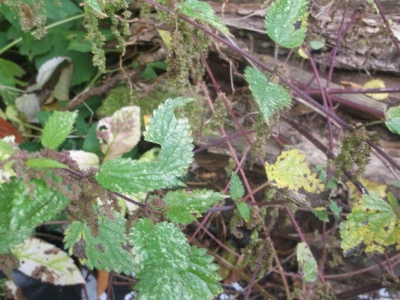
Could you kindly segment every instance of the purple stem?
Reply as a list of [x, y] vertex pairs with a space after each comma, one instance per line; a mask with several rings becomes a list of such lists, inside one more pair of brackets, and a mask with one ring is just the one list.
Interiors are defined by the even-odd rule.
[[374, 1], [385, 24], [387, 29], [389, 30], [392, 40], [398, 52], [400, 53], [400, 47], [398, 42], [395, 36], [394, 35], [390, 25], [384, 13], [380, 3], [378, 0], [374, 0]]
[[[313, 99], [303, 91], [295, 85], [288, 79], [277, 73], [278, 74], [274, 74], [285, 84], [298, 94], [302, 98], [310, 104], [322, 111], [328, 116], [335, 120], [338, 124], [352, 132], [354, 132], [354, 128], [349, 124], [337, 116], [329, 110], [320, 105], [317, 101]], [[270, 73], [274, 73], [274, 70], [263, 63], [248, 53], [235, 46], [226, 40], [204, 27], [194, 22], [188, 18], [180, 14], [176, 16], [185, 21], [195, 27], [201, 30], [232, 49], [256, 64], [262, 68]], [[395, 161], [387, 154], [380, 148], [375, 144], [369, 140], [365, 141], [391, 164], [400, 171], [400, 165]], [[146, 2], [151, 4], [169, 13], [174, 14], [174, 12], [167, 8], [157, 3], [152, 0], [145, 0]]]

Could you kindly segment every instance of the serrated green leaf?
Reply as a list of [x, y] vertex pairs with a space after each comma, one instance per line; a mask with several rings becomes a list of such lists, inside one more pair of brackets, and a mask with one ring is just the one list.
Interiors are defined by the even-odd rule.
[[22, 243], [16, 246], [12, 249], [12, 253], [20, 260], [20, 267], [17, 269], [26, 275], [42, 281], [56, 285], [62, 285], [84, 284], [85, 282], [80, 271], [70, 256], [66, 253], [53, 245], [35, 238], [29, 238]]
[[267, 125], [269, 126], [270, 119], [283, 108], [289, 108], [291, 104], [291, 98], [288, 92], [281, 86], [268, 80], [258, 69], [250, 67], [245, 68], [245, 76], [255, 101], [258, 105], [259, 109], [262, 114]]
[[133, 193], [146, 192], [171, 186], [185, 186], [177, 177], [183, 175], [193, 160], [193, 147], [190, 128], [187, 119], [176, 119], [174, 115], [174, 109], [194, 100], [194, 99], [179, 97], [180, 98], [169, 99], [158, 107], [146, 128], [147, 130], [144, 134], [146, 140], [161, 145], [161, 151], [157, 162], [139, 162], [120, 158], [107, 161], [101, 166], [100, 170], [96, 175], [96, 180], [104, 187], [113, 191], [124, 193]]
[[236, 173], [232, 172], [230, 190], [230, 194], [233, 200], [235, 200], [235, 201], [243, 197], [245, 192], [243, 185], [240, 179]]
[[108, 16], [104, 13], [99, 5], [98, 0], [85, 0], [85, 3], [92, 8], [98, 17], [106, 17]]
[[308, 0], [275, 0], [269, 8], [265, 17], [265, 25], [269, 37], [278, 44], [286, 48], [294, 48], [300, 46], [303, 42], [305, 38], [307, 29], [308, 5]]
[[331, 202], [329, 206], [329, 209], [333, 212], [334, 216], [334, 217], [337, 221], [340, 217], [340, 214], [342, 210], [342, 208], [338, 206], [336, 202], [332, 201]]
[[26, 164], [28, 167], [32, 167], [37, 169], [50, 168], [68, 168], [68, 166], [57, 161], [52, 159], [49, 159], [41, 157], [42, 158], [29, 158], [26, 163]]
[[[30, 192], [26, 183], [15, 178], [12, 178], [11, 181], [3, 184], [0, 189], [0, 253], [6, 253], [10, 248], [26, 239], [33, 229], [35, 227], [53, 218], [68, 205], [69, 201], [66, 196], [54, 190], [50, 187], [42, 180], [32, 179], [30, 183], [35, 185], [34, 193]], [[52, 178], [51, 172], [47, 171], [46, 176]], [[60, 179], [53, 178], [51, 179], [60, 181]]]
[[226, 34], [230, 34], [229, 30], [226, 26], [217, 15], [209, 3], [201, 1], [195, 0], [187, 0], [178, 6], [179, 12], [188, 17], [192, 17], [205, 22], [217, 29]]
[[228, 196], [218, 193], [214, 192], [210, 190], [196, 190], [189, 193], [182, 190], [168, 192], [163, 199], [165, 203], [166, 216], [171, 222], [178, 223], [185, 225], [190, 223], [195, 220], [199, 217], [201, 217], [201, 213], [203, 213], [214, 204], [218, 201], [225, 199]]
[[296, 253], [297, 257], [297, 260], [299, 264], [299, 269], [301, 269], [301, 274], [306, 282], [312, 282], [316, 280], [317, 272], [318, 272], [317, 265], [316, 261], [307, 245], [306, 244], [302, 242], [297, 245]]
[[[190, 248], [182, 232], [172, 224], [164, 222], [153, 225], [151, 221], [147, 219], [141, 219], [135, 225], [130, 234], [130, 240], [135, 256], [135, 260], [139, 272], [137, 276], [140, 280], [135, 289], [139, 291], [138, 300], [143, 299], [167, 300], [184, 299], [213, 299], [214, 296], [223, 291], [218, 283], [219, 277], [215, 271], [219, 268], [212, 262], [213, 258], [205, 254], [205, 249]], [[156, 282], [153, 278], [157, 278]]]
[[393, 107], [386, 111], [385, 112], [385, 124], [389, 130], [393, 132], [394, 133], [400, 134], [400, 106], [395, 106], [397, 107]]
[[249, 222], [250, 218], [250, 209], [248, 205], [244, 202], [240, 202], [237, 204], [237, 208], [242, 218], [247, 222]]
[[73, 128], [73, 125], [77, 116], [77, 112], [64, 112], [54, 111], [53, 114], [46, 123], [45, 128], [44, 126], [43, 133], [41, 139], [42, 145], [50, 149], [56, 149], [67, 137], [71, 132]]
[[365, 253], [372, 253], [376, 252], [383, 253], [386, 247], [394, 244], [400, 250], [400, 222], [397, 216], [397, 211], [394, 211], [393, 207], [374, 192], [370, 192], [370, 194], [363, 194], [363, 198], [359, 201], [357, 206], [353, 207], [352, 212], [347, 215], [347, 221], [340, 223], [340, 234], [343, 239], [341, 245], [345, 256], [353, 250], [361, 245], [366, 245]]
[[310, 45], [313, 50], [318, 50], [322, 48], [323, 46], [324, 48], [324, 44], [318, 41], [312, 41], [311, 40]]
[[80, 258], [81, 263], [85, 264], [90, 269], [96, 268], [101, 270], [103, 269], [109, 271], [113, 270], [118, 273], [123, 272], [128, 275], [134, 270], [133, 261], [133, 256], [127, 245], [127, 236], [125, 232], [125, 224], [126, 220], [117, 213], [114, 214], [114, 220], [110, 220], [101, 210], [101, 208], [97, 208], [99, 221], [98, 228], [98, 235], [94, 238], [90, 228], [86, 223], [82, 223], [77, 221], [72, 222], [67, 228], [65, 232], [65, 247], [69, 249], [69, 255], [73, 254]]
[[327, 212], [325, 208], [323, 209], [313, 209], [312, 211], [313, 213], [320, 221], [325, 222], [329, 222], [329, 220]]
[[14, 148], [8, 143], [2, 139], [0, 139], [0, 159], [5, 158], [5, 156], [9, 157], [7, 156], [14, 154]]

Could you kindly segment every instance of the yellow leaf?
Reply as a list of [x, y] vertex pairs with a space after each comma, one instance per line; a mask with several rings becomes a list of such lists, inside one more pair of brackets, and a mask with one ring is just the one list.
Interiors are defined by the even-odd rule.
[[309, 59], [308, 55], [306, 54], [302, 48], [299, 48], [297, 52], [298, 52], [298, 55], [305, 59]]
[[325, 187], [322, 181], [316, 178], [316, 174], [312, 174], [310, 170], [307, 162], [305, 162], [305, 156], [299, 153], [297, 149], [287, 151], [283, 151], [280, 156], [278, 156], [276, 163], [272, 165], [266, 163], [265, 166], [267, 175], [270, 183], [278, 188], [287, 188], [299, 193], [299, 189], [303, 188], [306, 192], [313, 193], [317, 193], [323, 191]]
[[[384, 88], [386, 87], [384, 81], [380, 79], [373, 79], [375, 80], [371, 80], [365, 83], [363, 87], [365, 89]], [[384, 100], [388, 97], [388, 93], [366, 93], [367, 96], [375, 100], [380, 101]]]
[[[359, 180], [365, 188], [369, 191], [375, 192], [377, 194], [382, 198], [386, 196], [386, 190], [387, 186], [383, 184], [379, 184], [375, 182], [368, 180], [369, 179], [360, 178], [360, 180]], [[350, 205], [353, 206], [353, 205], [358, 203], [362, 196], [355, 187], [353, 183], [351, 181], [347, 181], [346, 184], [349, 190], [349, 199], [351, 200]]]

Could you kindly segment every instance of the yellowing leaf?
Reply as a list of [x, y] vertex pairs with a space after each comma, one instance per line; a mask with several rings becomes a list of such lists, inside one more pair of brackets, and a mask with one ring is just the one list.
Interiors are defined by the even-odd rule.
[[302, 48], [299, 48], [297, 52], [299, 56], [305, 59], [309, 59], [309, 58], [308, 56]]
[[376, 252], [383, 253], [386, 247], [394, 244], [400, 250], [400, 221], [397, 214], [397, 205], [393, 205], [393, 196], [389, 195], [389, 202], [385, 201], [374, 192], [370, 192], [370, 194], [364, 194], [362, 199], [357, 203], [359, 204], [352, 209], [352, 213], [348, 214], [347, 221], [341, 223], [340, 228], [340, 234], [343, 240], [341, 244], [345, 257], [360, 248], [365, 247], [366, 254]]
[[[377, 183], [364, 178], [360, 178], [359, 180], [366, 189], [371, 192], [371, 191], [375, 193], [382, 198], [386, 195], [386, 190], [387, 186], [383, 184], [379, 184]], [[362, 198], [362, 194], [360, 194], [354, 185], [351, 181], [347, 181], [346, 184], [349, 190], [349, 198], [352, 200], [351, 203], [358, 203], [358, 201]]]
[[[363, 85], [363, 89], [371, 89], [378, 88], [378, 89], [386, 87], [384, 81], [380, 79], [375, 79], [367, 82]], [[366, 93], [367, 96], [375, 100], [380, 101], [384, 100], [388, 97], [388, 93]]]
[[71, 257], [65, 252], [53, 245], [35, 238], [29, 238], [22, 243], [14, 247], [12, 251], [15, 256], [20, 260], [20, 266], [18, 269], [25, 274], [45, 282], [51, 283], [57, 285], [68, 285], [85, 283], [85, 281]]
[[299, 153], [297, 149], [287, 151], [283, 151], [280, 156], [278, 156], [276, 163], [271, 165], [266, 162], [265, 167], [268, 178], [271, 184], [276, 187], [281, 189], [286, 188], [298, 192], [302, 187], [306, 192], [313, 193], [317, 193], [323, 191], [325, 187], [322, 181], [316, 178], [316, 174], [312, 174], [309, 168], [308, 163], [304, 161], [305, 156]]
[[123, 154], [128, 152], [139, 142], [141, 133], [140, 131], [141, 127], [140, 122], [140, 108], [137, 106], [129, 106], [121, 108], [110, 117], [105, 117], [98, 122], [97, 129], [97, 136], [99, 139], [101, 149], [105, 155], [104, 161], [114, 159], [119, 157]]

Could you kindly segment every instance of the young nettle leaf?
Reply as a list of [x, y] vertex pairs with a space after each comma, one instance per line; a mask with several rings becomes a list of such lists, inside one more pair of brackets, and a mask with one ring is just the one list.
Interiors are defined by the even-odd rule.
[[117, 158], [128, 152], [139, 142], [141, 134], [140, 113], [140, 107], [136, 106], [126, 106], [113, 113], [112, 117], [106, 117], [99, 120], [96, 131], [100, 144], [101, 149], [105, 156], [103, 160], [105, 161]]
[[329, 209], [333, 212], [334, 216], [335, 219], [339, 219], [340, 218], [340, 214], [342, 210], [341, 206], [340, 208], [337, 203], [333, 201], [332, 200], [329, 206]]
[[296, 253], [297, 257], [297, 261], [298, 261], [302, 276], [306, 282], [312, 282], [316, 280], [317, 272], [318, 272], [317, 265], [316, 261], [307, 245], [306, 244], [302, 242], [297, 245]]
[[[29, 192], [28, 187], [24, 182], [12, 177], [11, 182], [3, 183], [0, 189], [0, 253], [6, 253], [9, 249], [25, 240], [34, 228], [46, 221], [52, 219], [68, 205], [69, 201], [65, 195], [54, 190], [50, 187], [42, 180], [32, 179], [30, 183], [35, 185], [34, 193]], [[51, 179], [51, 172], [46, 174]], [[56, 180], [54, 177], [52, 180]]]
[[345, 256], [351, 253], [356, 248], [360, 246], [366, 246], [365, 251], [368, 255], [374, 252], [384, 253], [385, 247], [395, 245], [397, 249], [400, 249], [400, 221], [398, 215], [398, 205], [397, 201], [392, 195], [388, 196], [389, 202], [384, 201], [380, 196], [373, 192], [369, 194], [364, 194], [357, 206], [353, 207], [352, 212], [347, 217], [347, 221], [340, 223], [340, 234], [343, 239], [341, 245]]
[[393, 107], [386, 111], [385, 112], [385, 124], [389, 130], [393, 132], [394, 133], [400, 134], [400, 106], [395, 106], [397, 107]]
[[5, 140], [1, 139], [0, 140], [0, 160], [14, 154], [14, 148], [8, 143]]
[[41, 139], [42, 145], [50, 149], [56, 149], [67, 137], [71, 132], [73, 128], [73, 125], [77, 116], [77, 112], [64, 112], [54, 111], [53, 114], [46, 123], [43, 132]]
[[133, 193], [146, 192], [171, 186], [181, 186], [185, 185], [176, 177], [183, 175], [193, 160], [193, 146], [190, 128], [187, 119], [176, 119], [174, 115], [174, 109], [195, 100], [195, 99], [179, 97], [180, 98], [169, 99], [155, 110], [144, 134], [146, 140], [161, 145], [161, 151], [157, 162], [140, 162], [121, 158], [107, 161], [101, 166], [100, 170], [96, 175], [96, 180], [104, 187], [113, 191], [124, 193]]
[[313, 193], [317, 193], [323, 191], [325, 187], [322, 181], [316, 178], [316, 173], [312, 174], [307, 162], [305, 162], [305, 156], [299, 153], [298, 149], [293, 149], [288, 151], [283, 151], [278, 157], [275, 164], [270, 165], [267, 161], [265, 165], [267, 176], [272, 185], [278, 188], [286, 188], [298, 192], [302, 187], [306, 192]]
[[163, 199], [166, 206], [165, 210], [167, 219], [173, 222], [185, 225], [190, 223], [195, 220], [199, 217], [201, 217], [201, 213], [203, 213], [214, 204], [218, 201], [224, 200], [227, 196], [219, 193], [214, 192], [210, 190], [199, 190], [193, 191], [189, 193], [182, 190], [168, 192]]
[[250, 207], [244, 202], [240, 202], [237, 204], [237, 208], [242, 218], [247, 222], [251, 221], [250, 220]]
[[265, 24], [268, 35], [271, 39], [281, 46], [287, 48], [294, 48], [300, 46], [303, 42], [305, 38], [307, 29], [308, 5], [308, 0], [275, 0], [269, 8], [265, 17]]
[[263, 116], [265, 121], [268, 126], [272, 117], [282, 109], [285, 108], [289, 108], [291, 104], [291, 98], [289, 94], [283, 87], [276, 83], [269, 81], [258, 69], [250, 67], [245, 68], [245, 76], [255, 101], [258, 105], [259, 109]]
[[56, 285], [63, 285], [84, 284], [85, 282], [84, 278], [71, 257], [65, 252], [53, 245], [35, 238], [29, 238], [22, 243], [16, 246], [12, 249], [12, 253], [19, 259], [20, 263], [19, 270], [28, 276]]
[[98, 227], [98, 235], [94, 237], [90, 228], [86, 223], [75, 221], [70, 224], [65, 232], [65, 247], [69, 249], [69, 255], [73, 254], [80, 258], [81, 263], [86, 265], [90, 269], [96, 268], [101, 270], [103, 269], [109, 271], [113, 270], [118, 273], [123, 272], [129, 275], [133, 270], [133, 256], [127, 244], [128, 239], [125, 230], [125, 224], [126, 220], [117, 213], [114, 214], [114, 220], [110, 220], [107, 216], [103, 215], [100, 208], [97, 209], [99, 213], [98, 218], [99, 222]]
[[205, 22], [217, 29], [226, 34], [230, 34], [229, 30], [226, 26], [217, 15], [209, 3], [203, 1], [193, 0], [187, 0], [178, 6], [179, 12], [188, 17], [192, 17]]
[[41, 158], [29, 158], [26, 163], [26, 164], [28, 167], [32, 167], [37, 169], [50, 168], [68, 168], [68, 166], [57, 161], [56, 160], [44, 158], [43, 157]]
[[312, 210], [313, 214], [321, 221], [325, 222], [329, 222], [328, 214], [325, 208], [320, 208], [322, 209], [316, 209]]
[[216, 273], [218, 266], [212, 263], [212, 257], [207, 255], [205, 249], [199, 249], [189, 246], [185, 237], [181, 231], [171, 223], [163, 222], [155, 225], [148, 219], [141, 219], [135, 225], [130, 234], [130, 243], [133, 247], [136, 266], [138, 271], [137, 276], [140, 280], [135, 289], [139, 291], [138, 300], [149, 299], [171, 300], [180, 299], [213, 299], [215, 295], [223, 291], [218, 283], [219, 277]]
[[236, 173], [232, 172], [230, 190], [230, 194], [233, 200], [235, 200], [235, 201], [243, 197], [245, 192], [243, 185], [240, 179]]

